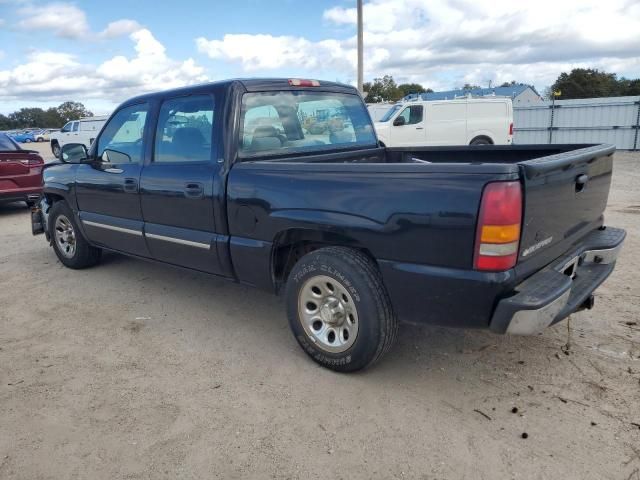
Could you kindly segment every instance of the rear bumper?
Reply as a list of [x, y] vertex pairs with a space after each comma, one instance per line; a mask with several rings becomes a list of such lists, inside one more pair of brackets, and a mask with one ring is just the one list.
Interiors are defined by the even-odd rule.
[[42, 187], [28, 187], [24, 188], [18, 188], [7, 190], [0, 190], [0, 202], [26, 201], [28, 200], [33, 201], [37, 201], [40, 196], [42, 192]]
[[574, 312], [584, 308], [591, 308], [593, 292], [612, 272], [626, 235], [625, 230], [609, 227], [591, 233], [581, 241], [579, 245], [547, 267], [515, 287], [513, 295], [499, 301], [490, 323], [490, 329], [498, 333], [529, 335], [539, 333], [547, 327], [565, 318]]

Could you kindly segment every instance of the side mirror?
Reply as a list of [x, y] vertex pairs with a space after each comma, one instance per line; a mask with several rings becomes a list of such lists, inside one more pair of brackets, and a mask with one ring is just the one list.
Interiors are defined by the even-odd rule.
[[393, 121], [393, 125], [396, 126], [402, 126], [406, 124], [406, 122], [405, 117], [401, 116], [399, 116]]
[[88, 158], [88, 153], [87, 149], [84, 144], [74, 143], [70, 143], [62, 146], [60, 158], [63, 162], [68, 163], [80, 163]]
[[128, 154], [114, 150], [109, 149], [105, 149], [101, 156], [101, 162], [109, 164], [116, 164], [131, 163], [131, 158]]

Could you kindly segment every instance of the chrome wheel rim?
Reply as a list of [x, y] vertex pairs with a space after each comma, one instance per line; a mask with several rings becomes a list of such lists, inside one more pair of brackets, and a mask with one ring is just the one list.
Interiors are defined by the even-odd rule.
[[64, 215], [59, 215], [56, 220], [54, 227], [56, 244], [61, 254], [67, 258], [73, 258], [76, 250], [76, 238], [73, 226], [69, 219]]
[[347, 288], [340, 282], [329, 276], [319, 275], [308, 279], [303, 285], [299, 292], [298, 305], [298, 317], [308, 337], [321, 349], [331, 353], [340, 353], [351, 347], [357, 338], [359, 323], [357, 309], [352, 297]]

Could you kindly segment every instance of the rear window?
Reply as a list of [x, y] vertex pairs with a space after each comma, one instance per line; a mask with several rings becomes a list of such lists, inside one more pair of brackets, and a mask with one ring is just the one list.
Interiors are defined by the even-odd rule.
[[294, 91], [247, 93], [242, 98], [240, 155], [244, 157], [262, 154], [276, 155], [296, 152], [329, 150], [336, 148], [344, 148], [376, 145], [376, 139], [368, 113], [360, 97], [356, 95], [324, 92]]
[[0, 151], [14, 151], [21, 150], [21, 149], [17, 143], [11, 139], [8, 135], [4, 134], [0, 134]]

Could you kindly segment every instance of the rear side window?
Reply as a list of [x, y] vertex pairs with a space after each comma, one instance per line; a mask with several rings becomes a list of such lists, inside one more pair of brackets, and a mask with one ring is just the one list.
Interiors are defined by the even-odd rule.
[[184, 97], [167, 100], [163, 102], [159, 115], [155, 138], [154, 161], [158, 163], [183, 162], [202, 162], [211, 160], [214, 112], [214, 99], [208, 95], [193, 95], [195, 96]]
[[250, 156], [260, 154], [284, 154], [297, 151], [319, 151], [326, 149], [362, 146], [376, 146], [376, 139], [367, 110], [359, 96], [350, 94], [302, 91], [246, 93], [242, 98], [240, 156]]

